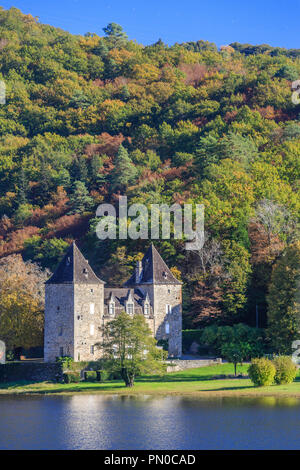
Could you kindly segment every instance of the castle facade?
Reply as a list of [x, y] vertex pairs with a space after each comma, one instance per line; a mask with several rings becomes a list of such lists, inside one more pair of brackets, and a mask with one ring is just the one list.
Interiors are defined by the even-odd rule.
[[128, 315], [143, 314], [156, 340], [168, 340], [169, 357], [180, 357], [182, 353], [182, 285], [173, 275], [153, 245], [150, 246], [142, 260], [138, 262], [134, 273], [126, 283], [120, 288], [113, 288], [105, 287], [105, 283], [97, 277], [93, 270], [74, 242], [50, 279], [46, 282], [45, 291], [45, 315], [44, 358], [45, 362], [54, 362], [58, 356], [71, 356], [76, 361], [91, 361], [101, 358], [101, 351], [102, 331], [105, 324], [113, 319], [124, 310]]

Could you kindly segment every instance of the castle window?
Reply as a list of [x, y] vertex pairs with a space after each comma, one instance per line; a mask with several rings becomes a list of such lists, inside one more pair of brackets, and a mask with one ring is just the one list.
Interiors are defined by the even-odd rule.
[[114, 302], [110, 302], [109, 305], [109, 313], [110, 315], [114, 315], [115, 313], [115, 306]]
[[90, 303], [90, 314], [94, 314], [94, 307], [95, 307], [94, 303]]
[[61, 325], [59, 332], [59, 336], [62, 336], [63, 334], [63, 328]]
[[60, 309], [59, 305], [58, 307], [57, 305], [57, 311], [61, 310]]
[[170, 330], [169, 324], [170, 323], [166, 322], [165, 327], [165, 333], [168, 334], [169, 334]]
[[94, 345], [91, 345], [90, 350], [90, 352], [93, 356], [94, 354], [94, 349], [95, 349]]
[[62, 357], [63, 357], [64, 353], [63, 347], [60, 347], [60, 351], [59, 356]]
[[148, 316], [150, 312], [150, 306], [147, 302], [144, 306], [144, 312], [145, 316]]
[[172, 312], [172, 308], [170, 304], [166, 304], [166, 314], [170, 314]]
[[127, 303], [126, 308], [126, 310], [129, 315], [133, 315], [134, 311], [134, 307], [133, 303]]
[[94, 291], [94, 289], [91, 289], [91, 293], [95, 292]]
[[91, 324], [90, 327], [90, 335], [94, 335], [95, 331], [95, 328], [93, 324]]

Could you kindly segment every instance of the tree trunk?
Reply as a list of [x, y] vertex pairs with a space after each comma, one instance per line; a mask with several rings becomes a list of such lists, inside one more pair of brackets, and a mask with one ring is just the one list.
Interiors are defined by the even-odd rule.
[[129, 374], [128, 379], [129, 377], [129, 382], [127, 386], [128, 387], [132, 387], [134, 384], [134, 378], [135, 378], [134, 374]]
[[127, 368], [122, 368], [121, 371], [121, 375], [125, 383], [126, 387], [132, 387], [134, 384], [134, 376], [133, 374], [129, 374]]
[[234, 372], [236, 378], [237, 372], [237, 363], [234, 363]]

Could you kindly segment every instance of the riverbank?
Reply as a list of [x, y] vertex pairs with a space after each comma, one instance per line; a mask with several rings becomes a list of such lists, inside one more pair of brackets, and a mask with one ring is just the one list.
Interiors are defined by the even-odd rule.
[[[168, 373], [161, 377], [157, 376], [144, 376], [137, 379], [135, 385], [130, 389], [125, 387], [123, 382], [119, 381], [112, 381], [100, 383], [86, 382], [81, 382], [77, 384], [65, 384], [45, 382], [37, 383], [20, 382], [12, 383], [4, 383], [0, 384], [0, 395], [27, 394], [92, 394], [96, 393], [103, 394], [134, 395], [149, 395], [153, 394], [158, 395], [181, 395], [204, 396], [253, 396], [296, 397], [300, 398], [300, 377], [299, 373], [294, 383], [287, 385], [274, 385], [260, 388], [254, 387], [249, 378], [221, 378], [233, 374], [233, 364], [221, 364], [194, 369], [190, 369], [180, 372]], [[238, 374], [247, 374], [248, 365], [238, 366]]]

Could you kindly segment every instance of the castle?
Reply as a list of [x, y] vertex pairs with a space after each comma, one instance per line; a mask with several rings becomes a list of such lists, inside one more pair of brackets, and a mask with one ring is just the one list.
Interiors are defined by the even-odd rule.
[[128, 315], [143, 314], [153, 334], [157, 340], [168, 340], [169, 357], [180, 357], [182, 352], [181, 346], [182, 336], [182, 285], [173, 275], [153, 245], [150, 246], [142, 260], [138, 262], [134, 273], [123, 287], [117, 288], [104, 287], [105, 283], [98, 278], [74, 242], [69, 248], [66, 254], [45, 286], [45, 316], [44, 361], [49, 362], [54, 362], [58, 356], [72, 356], [75, 361], [91, 361], [101, 358], [101, 347], [97, 346], [102, 343], [102, 327], [124, 310]]

